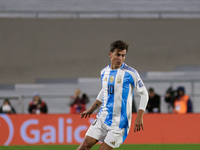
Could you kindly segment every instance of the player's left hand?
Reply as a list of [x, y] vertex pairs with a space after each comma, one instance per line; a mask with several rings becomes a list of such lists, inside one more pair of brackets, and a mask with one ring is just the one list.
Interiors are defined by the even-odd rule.
[[141, 130], [144, 130], [143, 125], [143, 119], [141, 118], [136, 118], [135, 122], [134, 131], [135, 132], [137, 132]]

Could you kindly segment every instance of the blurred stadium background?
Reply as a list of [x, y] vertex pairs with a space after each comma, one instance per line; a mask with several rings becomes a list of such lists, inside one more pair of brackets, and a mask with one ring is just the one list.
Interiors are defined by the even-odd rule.
[[[147, 88], [154, 87], [155, 91], [162, 96], [161, 109], [161, 113], [167, 113], [167, 105], [164, 101], [163, 97], [168, 87], [172, 86], [175, 90], [180, 85], [185, 86], [186, 90], [186, 94], [190, 95], [193, 103], [195, 113], [200, 113], [200, 63], [199, 59], [200, 53], [200, 0], [180, 0], [176, 1], [170, 0], [108, 0], [72, 0], [0, 0], [0, 89], [0, 103], [6, 98], [10, 98], [13, 105], [16, 109], [18, 113], [27, 114], [28, 103], [31, 101], [32, 95], [36, 90], [47, 103], [51, 114], [64, 114], [69, 113], [69, 108], [68, 104], [71, 96], [76, 88], [80, 88], [84, 92], [88, 94], [91, 100], [87, 107], [93, 103], [101, 87], [99, 78], [101, 69], [109, 63], [109, 59], [107, 55], [110, 43], [115, 40], [121, 39], [130, 43], [130, 49], [126, 59], [126, 63], [136, 68], [139, 72], [145, 83]], [[137, 106], [139, 101], [137, 93], [135, 98]]]

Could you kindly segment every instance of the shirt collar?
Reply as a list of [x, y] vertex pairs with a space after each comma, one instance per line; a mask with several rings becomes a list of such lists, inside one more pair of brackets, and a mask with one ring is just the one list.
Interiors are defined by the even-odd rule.
[[[121, 67], [119, 68], [122, 69], [123, 69], [125, 65], [125, 63], [122, 63]], [[111, 69], [111, 64], [109, 64], [109, 68]]]

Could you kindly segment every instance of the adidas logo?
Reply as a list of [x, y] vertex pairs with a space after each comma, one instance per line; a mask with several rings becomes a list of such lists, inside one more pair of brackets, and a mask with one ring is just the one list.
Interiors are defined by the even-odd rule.
[[109, 143], [113, 144], [111, 145], [115, 145], [115, 141], [113, 141]]

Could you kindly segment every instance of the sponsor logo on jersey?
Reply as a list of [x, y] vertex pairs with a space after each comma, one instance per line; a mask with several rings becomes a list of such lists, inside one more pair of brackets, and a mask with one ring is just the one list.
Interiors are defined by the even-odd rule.
[[122, 78], [120, 74], [117, 78], [117, 83], [121, 83], [122, 79], [120, 78]]
[[110, 76], [110, 82], [111, 84], [114, 80], [114, 76]]

